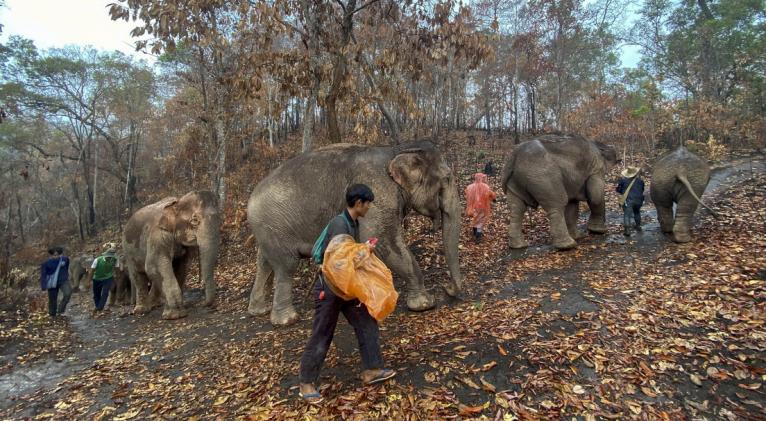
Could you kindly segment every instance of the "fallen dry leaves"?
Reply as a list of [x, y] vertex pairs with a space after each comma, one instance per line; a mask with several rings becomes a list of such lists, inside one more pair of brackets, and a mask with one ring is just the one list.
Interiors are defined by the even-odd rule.
[[[321, 407], [310, 407], [296, 397], [298, 362], [310, 328], [310, 300], [306, 297], [314, 268], [302, 267], [295, 291], [303, 320], [290, 328], [271, 329], [266, 318], [252, 318], [244, 313], [255, 270], [254, 253], [239, 246], [247, 231], [229, 233], [218, 273], [221, 289], [216, 311], [194, 310], [189, 318], [171, 323], [153, 318], [114, 317], [110, 322], [123, 336], [111, 334], [114, 345], [85, 368], [40, 391], [29, 393], [0, 417], [128, 419], [161, 418], [244, 418], [254, 420], [311, 418], [376, 419], [424, 419], [487, 418], [502, 420], [580, 417], [585, 420], [638, 418], [671, 420], [697, 417], [735, 419], [763, 412], [766, 375], [766, 252], [766, 177], [759, 173], [752, 178], [741, 176], [732, 181], [731, 189], [705, 199], [722, 214], [718, 221], [700, 212], [693, 242], [681, 245], [670, 243], [654, 227], [626, 241], [620, 235], [619, 221], [610, 216], [610, 236], [581, 239], [578, 249], [561, 254], [543, 247], [516, 254], [506, 251], [505, 204], [499, 201], [484, 244], [474, 245], [466, 229], [461, 240], [466, 289], [462, 301], [443, 298], [437, 285], [445, 280], [446, 266], [441, 255], [440, 233], [430, 233], [428, 221], [416, 217], [408, 221], [407, 236], [423, 268], [427, 283], [440, 297], [439, 307], [426, 313], [394, 312], [382, 325], [384, 358], [400, 374], [387, 384], [364, 388], [359, 381], [359, 357], [352, 330], [342, 321], [322, 372], [321, 391], [326, 400]], [[545, 215], [538, 211], [526, 217], [527, 237], [534, 246], [548, 242]], [[457, 166], [465, 186], [473, 169]], [[610, 211], [617, 209], [610, 197]]]

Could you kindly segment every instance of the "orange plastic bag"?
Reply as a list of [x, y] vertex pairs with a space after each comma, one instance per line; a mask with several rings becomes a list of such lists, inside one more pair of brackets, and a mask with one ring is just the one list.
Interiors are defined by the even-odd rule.
[[337, 235], [330, 241], [325, 252], [322, 269], [325, 279], [329, 282], [333, 292], [341, 298], [346, 300], [357, 299], [364, 303], [370, 313], [376, 320], [381, 321], [394, 310], [399, 294], [395, 291], [391, 272], [379, 258], [371, 252], [367, 244], [356, 243], [350, 235]]

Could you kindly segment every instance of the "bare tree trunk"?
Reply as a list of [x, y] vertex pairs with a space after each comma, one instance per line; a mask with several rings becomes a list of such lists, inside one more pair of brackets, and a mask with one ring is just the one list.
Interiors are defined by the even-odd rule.
[[219, 207], [223, 208], [226, 198], [226, 181], [225, 177], [226, 169], [226, 134], [224, 117], [220, 109], [215, 123], [217, 142], [217, 167], [215, 191], [219, 201]]
[[356, 0], [349, 0], [344, 9], [345, 13], [341, 26], [341, 37], [336, 54], [335, 65], [333, 71], [333, 78], [329, 92], [326, 100], [325, 109], [327, 114], [328, 132], [328, 136], [332, 142], [341, 142], [341, 135], [338, 123], [337, 108], [337, 101], [339, 97], [342, 83], [345, 78], [346, 72], [347, 59], [344, 51], [345, 47], [349, 44], [353, 30], [353, 17], [356, 10]]
[[85, 236], [83, 218], [82, 212], [82, 208], [80, 204], [79, 194], [76, 182], [74, 178], [72, 178], [71, 185], [74, 201], [73, 205], [73, 210], [77, 219], [78, 229], [80, 240], [84, 242]]
[[[17, 207], [17, 216], [19, 227], [19, 232], [21, 240], [22, 245], [26, 244], [26, 241], [24, 227], [24, 218], [23, 220], [21, 201], [18, 191], [15, 195]], [[9, 202], [9, 207], [11, 206]]]
[[96, 208], [97, 202], [97, 196], [98, 174], [98, 143], [94, 143], [94, 173], [92, 206], [94, 215], [94, 220], [90, 223], [95, 224], [96, 220], [97, 206]]
[[304, 111], [304, 121], [302, 147], [302, 151], [306, 152], [312, 149], [313, 145], [313, 129], [315, 118], [315, 108], [321, 82], [321, 78], [319, 56], [319, 39], [320, 25], [316, 10], [311, 0], [301, 0], [301, 5], [303, 13], [306, 18], [306, 26], [308, 34], [308, 38], [307, 42], [309, 57], [309, 69], [313, 82], [306, 103]]

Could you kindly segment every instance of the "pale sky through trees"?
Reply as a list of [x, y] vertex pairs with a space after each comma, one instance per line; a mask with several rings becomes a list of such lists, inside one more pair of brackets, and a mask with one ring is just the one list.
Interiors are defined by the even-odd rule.
[[83, 46], [88, 45], [104, 50], [116, 50], [152, 61], [152, 57], [146, 54], [136, 53], [130, 35], [131, 29], [135, 26], [132, 22], [112, 21], [109, 16], [107, 6], [112, 0], [6, 0], [6, 7], [0, 9], [0, 21], [4, 26], [0, 42], [6, 41], [10, 35], [19, 35], [33, 40], [38, 48], [59, 48], [70, 44]]
[[[0, 42], [7, 40], [10, 35], [19, 35], [33, 40], [38, 48], [59, 48], [69, 44], [82, 45], [90, 45], [103, 50], [116, 50], [152, 61], [151, 55], [134, 52], [133, 41], [128, 33], [135, 26], [132, 22], [112, 21], [109, 16], [107, 6], [112, 0], [7, 0], [5, 8], [0, 9], [0, 21], [4, 26]], [[622, 49], [622, 65], [626, 67], [636, 67], [640, 57], [637, 47], [629, 46]]]

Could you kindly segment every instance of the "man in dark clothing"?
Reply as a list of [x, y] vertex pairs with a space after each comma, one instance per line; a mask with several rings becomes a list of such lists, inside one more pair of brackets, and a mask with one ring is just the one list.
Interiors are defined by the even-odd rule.
[[624, 214], [624, 236], [630, 236], [630, 229], [631, 219], [634, 220], [636, 231], [642, 231], [641, 222], [640, 209], [644, 200], [644, 182], [640, 177], [640, 168], [634, 167], [628, 167], [620, 173], [622, 177], [619, 181], [616, 190], [621, 195], [619, 199], [622, 205]]
[[[63, 255], [63, 247], [52, 247], [48, 249], [49, 259], [41, 265], [41, 276], [40, 280], [42, 289], [47, 290], [49, 299], [48, 310], [51, 317], [64, 313], [72, 292], [68, 279], [69, 265], [69, 258]], [[61, 302], [58, 304], [58, 295], [60, 288], [63, 294]]]
[[[334, 294], [321, 273], [312, 292], [315, 300], [315, 312], [311, 336], [301, 359], [300, 370], [300, 396], [311, 404], [319, 404], [323, 400], [315, 385], [319, 377], [319, 372], [331, 344], [339, 314], [342, 312], [354, 329], [358, 341], [363, 365], [362, 380], [366, 385], [384, 381], [396, 375], [395, 370], [385, 369], [379, 342], [379, 330], [377, 322], [369, 313], [366, 307], [356, 299], [349, 301], [344, 300]], [[347, 209], [341, 214], [332, 219], [328, 225], [327, 232], [321, 246], [322, 257], [331, 239], [338, 235], [347, 234], [353, 237], [359, 243], [359, 225], [358, 218], [365, 216], [370, 208], [375, 196], [368, 186], [359, 184], [350, 186], [346, 192]], [[374, 249], [374, 244], [367, 244]]]

